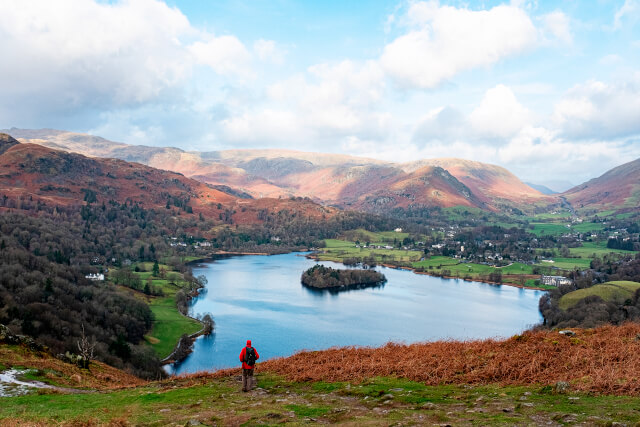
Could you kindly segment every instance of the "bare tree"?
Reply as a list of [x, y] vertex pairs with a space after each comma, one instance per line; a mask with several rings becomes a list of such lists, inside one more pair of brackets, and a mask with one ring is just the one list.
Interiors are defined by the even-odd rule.
[[86, 337], [85, 332], [84, 324], [82, 324], [82, 334], [81, 338], [77, 343], [79, 351], [81, 358], [81, 367], [87, 369], [88, 369], [90, 361], [94, 358], [94, 350], [96, 346], [95, 338], [91, 341]]

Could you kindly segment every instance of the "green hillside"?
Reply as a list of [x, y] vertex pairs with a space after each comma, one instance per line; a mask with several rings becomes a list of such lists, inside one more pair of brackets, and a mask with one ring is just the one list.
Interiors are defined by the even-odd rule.
[[146, 386], [99, 393], [73, 394], [45, 393], [0, 399], [0, 423], [7, 425], [302, 425], [319, 424], [366, 425], [558, 425], [578, 423], [610, 425], [632, 425], [640, 420], [637, 410], [640, 401], [639, 397], [597, 395], [575, 392], [556, 395], [551, 387], [531, 386], [527, 387], [488, 385], [468, 386], [452, 385], [428, 386], [418, 382], [392, 378], [375, 378], [359, 384], [318, 382], [314, 383], [291, 382], [271, 374], [258, 374], [257, 379], [259, 388], [251, 393], [241, 393], [236, 378], [177, 380], [150, 384]]
[[562, 297], [559, 302], [559, 306], [562, 310], [566, 310], [578, 303], [581, 300], [589, 296], [594, 295], [599, 296], [606, 301], [624, 301], [627, 299], [632, 298], [637, 289], [640, 289], [640, 283], [628, 281], [613, 281], [587, 288], [574, 291], [567, 294]]

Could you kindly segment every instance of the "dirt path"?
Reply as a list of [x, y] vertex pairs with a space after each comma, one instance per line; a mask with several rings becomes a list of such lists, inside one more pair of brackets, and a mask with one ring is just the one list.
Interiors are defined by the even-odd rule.
[[0, 373], [0, 397], [10, 397], [22, 395], [29, 393], [33, 389], [45, 389], [54, 390], [66, 393], [89, 393], [94, 391], [88, 390], [81, 390], [77, 389], [60, 387], [47, 384], [42, 382], [35, 381], [22, 380], [18, 378], [30, 370], [26, 369], [22, 370], [13, 368]]

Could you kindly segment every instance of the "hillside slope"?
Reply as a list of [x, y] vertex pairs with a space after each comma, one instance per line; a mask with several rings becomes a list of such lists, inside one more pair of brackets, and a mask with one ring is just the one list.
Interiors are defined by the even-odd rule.
[[573, 291], [562, 296], [559, 301], [559, 307], [564, 310], [569, 309], [585, 298], [592, 296], [597, 296], [608, 302], [617, 302], [621, 304], [627, 300], [631, 300], [634, 296], [634, 294], [640, 287], [640, 283], [629, 281], [614, 281], [595, 285], [591, 287]]
[[307, 200], [273, 199], [254, 200], [241, 196], [241, 192], [225, 187], [215, 188], [200, 181], [185, 177], [181, 174], [158, 169], [140, 164], [116, 159], [89, 158], [79, 154], [47, 148], [41, 145], [10, 142], [8, 134], [2, 137], [9, 142], [0, 142], [0, 194], [13, 198], [24, 197], [54, 205], [82, 204], [86, 200], [100, 203], [112, 200], [122, 203], [137, 203], [146, 208], [176, 208], [213, 218], [230, 213], [237, 224], [260, 222], [259, 211], [275, 211], [286, 209], [300, 212], [310, 217], [319, 217], [331, 214], [331, 210], [317, 205]]
[[640, 354], [637, 350], [640, 325], [630, 324], [620, 327], [605, 327], [592, 330], [578, 330], [573, 338], [550, 331], [528, 332], [508, 339], [464, 342], [441, 342], [407, 345], [390, 344], [380, 348], [343, 348], [301, 353], [288, 358], [271, 360], [257, 365], [257, 388], [249, 393], [241, 393], [239, 369], [197, 374], [138, 385], [134, 388], [87, 394], [43, 393], [14, 398], [0, 398], [0, 419], [5, 424], [79, 424], [192, 425], [294, 424], [323, 423], [354, 425], [426, 424], [473, 425], [559, 425], [570, 424], [593, 425], [634, 424], [640, 420], [637, 409], [640, 404]]
[[455, 158], [443, 158], [439, 159], [427, 159], [401, 165], [405, 171], [413, 171], [426, 165], [444, 168], [469, 188], [483, 203], [498, 205], [502, 203], [512, 203], [517, 205], [548, 202], [552, 199], [525, 184], [505, 168], [495, 165]]
[[[505, 169], [498, 166], [458, 159], [432, 159], [403, 164], [345, 155], [270, 149], [213, 151], [209, 152], [187, 152], [174, 148], [132, 146], [108, 141], [94, 136], [54, 130], [29, 130], [11, 129], [11, 133], [25, 141], [93, 156], [114, 157], [143, 163], [158, 168], [178, 172], [207, 183], [226, 185], [243, 190], [257, 198], [291, 196], [309, 197], [324, 204], [376, 212], [409, 205], [449, 207], [459, 205], [494, 210], [514, 207], [527, 209], [533, 204], [548, 204], [557, 201], [554, 197], [546, 196], [526, 185]], [[433, 167], [445, 169], [449, 175], [433, 174]], [[389, 202], [380, 204], [375, 200], [384, 200]], [[423, 184], [416, 185], [416, 180], [421, 180]]]
[[637, 208], [640, 204], [640, 158], [607, 171], [602, 175], [567, 191], [561, 194], [577, 209], [582, 208], [604, 209], [611, 208]]

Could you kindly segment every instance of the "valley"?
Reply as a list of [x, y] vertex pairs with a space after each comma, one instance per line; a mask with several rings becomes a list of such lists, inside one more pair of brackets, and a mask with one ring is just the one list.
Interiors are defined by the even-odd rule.
[[[48, 347], [44, 354], [67, 354], [47, 370], [36, 367], [37, 356], [17, 358], [23, 347], [10, 346], [1, 370], [16, 368], [25, 375], [73, 388], [101, 387], [100, 381], [79, 380], [71, 372], [83, 359], [74, 353], [85, 333], [91, 336], [95, 352], [88, 363], [102, 362], [144, 379], [232, 367], [237, 357], [235, 344], [249, 327], [259, 337], [266, 366], [278, 366], [278, 361], [304, 348], [320, 351], [332, 346], [383, 346], [388, 340], [415, 343], [425, 340], [485, 338], [520, 334], [529, 327], [594, 327], [636, 319], [640, 302], [634, 290], [639, 281], [640, 213], [629, 204], [603, 199], [584, 204], [576, 195], [602, 184], [601, 180], [559, 195], [541, 195], [501, 167], [456, 159], [435, 159], [396, 164], [348, 156], [268, 150], [189, 153], [174, 149], [128, 146], [89, 136], [35, 132], [17, 140], [5, 134], [0, 139], [0, 252], [4, 265], [0, 279], [0, 322], [15, 332], [33, 337]], [[367, 394], [348, 399], [355, 406], [339, 416], [305, 390], [298, 402], [266, 407], [293, 422], [309, 418], [342, 421], [360, 418], [375, 406], [396, 419], [418, 420], [446, 410], [448, 420], [463, 420], [460, 406], [422, 408], [399, 399], [394, 403], [379, 402], [369, 409]], [[331, 293], [323, 288], [302, 290], [300, 272], [317, 264], [384, 272], [388, 283]], [[502, 413], [487, 405], [476, 412], [485, 419], [543, 419], [562, 394], [551, 393], [547, 404], [545, 394], [523, 383], [500, 384], [501, 390], [539, 395], [541, 411], [522, 408]], [[302, 390], [317, 387], [303, 378], [288, 379], [275, 367], [260, 379], [277, 385], [259, 392], [279, 396], [281, 386]], [[358, 324], [373, 304], [392, 310], [344, 334], [322, 334], [331, 322]], [[162, 370], [162, 363], [188, 335], [199, 335], [204, 314], [214, 319], [213, 334], [197, 338]], [[233, 374], [225, 379], [207, 379], [203, 390], [189, 380], [177, 387], [194, 398], [213, 387], [228, 389], [234, 381]], [[426, 397], [454, 391], [467, 380], [429, 389], [423, 378], [401, 375]], [[407, 336], [396, 332], [415, 304], [415, 317], [428, 306], [431, 317]], [[383, 371], [332, 379], [348, 390], [362, 381], [390, 381]], [[70, 313], [60, 310], [62, 303], [79, 312], [81, 301], [93, 301], [81, 324], [70, 324]], [[199, 411], [227, 419], [228, 398]], [[150, 385], [134, 388], [112, 396], [125, 411], [133, 411], [118, 395], [130, 399]], [[264, 325], [231, 320], [250, 306]], [[83, 419], [86, 409], [59, 413], [65, 419]], [[269, 304], [240, 298], [238, 292], [257, 293]], [[315, 312], [325, 326], [320, 328], [300, 313]], [[100, 309], [114, 319], [105, 326], [95, 319]], [[169, 408], [172, 420], [182, 420], [190, 412]], [[269, 296], [272, 275], [278, 283], [277, 297]], [[496, 406], [512, 405], [507, 395], [498, 397]], [[491, 393], [492, 384], [476, 386], [479, 394]], [[631, 172], [627, 166], [614, 174], [618, 181]], [[291, 282], [283, 281], [283, 269], [293, 269]], [[167, 419], [154, 417], [142, 410], [138, 420]], [[352, 313], [351, 319], [335, 318], [336, 311]], [[39, 416], [24, 408], [23, 417], [36, 420]], [[341, 400], [344, 392], [330, 392], [331, 398]], [[328, 408], [306, 413], [308, 405]], [[226, 274], [210, 276], [221, 265]], [[18, 273], [35, 264], [35, 273]], [[95, 155], [118, 156], [129, 160], [103, 158]], [[423, 300], [426, 288], [435, 292]], [[248, 419], [263, 419], [258, 411]], [[87, 280], [102, 273], [104, 280]], [[116, 315], [129, 325], [120, 327]], [[53, 325], [63, 325], [62, 336]], [[286, 345], [276, 336], [288, 336]], [[81, 292], [69, 293], [75, 285]]]
[[340, 2], [215, 0], [0, 0], [0, 324], [0, 426], [255, 426], [259, 425], [434, 426], [640, 426], [640, 0], [586, 2], [413, 0]]

